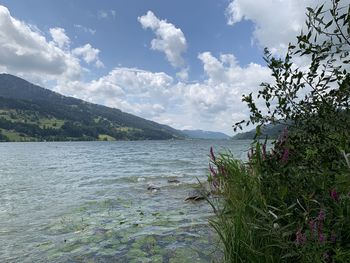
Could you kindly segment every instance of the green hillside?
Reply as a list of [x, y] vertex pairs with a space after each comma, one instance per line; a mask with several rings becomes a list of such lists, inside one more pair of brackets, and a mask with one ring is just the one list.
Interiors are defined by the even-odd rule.
[[[261, 134], [259, 137], [263, 139], [267, 137], [269, 139], [277, 139], [283, 130], [285, 126], [286, 125], [281, 124], [271, 125], [273, 124], [269, 124], [267, 125], [266, 125], [261, 128]], [[232, 137], [235, 140], [250, 140], [254, 139], [256, 132], [256, 130], [254, 129], [247, 132], [239, 133]]]
[[71, 97], [67, 97], [47, 89], [32, 84], [20, 78], [7, 74], [0, 74], [0, 141], [33, 141], [98, 140], [117, 140], [170, 139], [183, 138], [184, 134], [168, 126], [159, 124], [121, 111], [116, 109], [94, 104]]

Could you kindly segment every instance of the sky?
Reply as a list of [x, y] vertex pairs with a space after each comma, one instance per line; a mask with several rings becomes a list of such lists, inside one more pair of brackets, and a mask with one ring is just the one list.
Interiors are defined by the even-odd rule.
[[271, 74], [263, 60], [263, 48], [268, 47], [275, 56], [283, 56], [289, 42], [295, 42], [295, 38], [304, 26], [306, 6], [316, 6], [318, 0], [173, 0], [130, 0], [126, 1], [90, 0], [0, 0], [0, 72], [17, 75], [37, 84], [68, 96], [73, 96], [87, 101], [112, 107], [179, 129], [199, 129], [224, 132], [230, 135], [234, 133], [231, 125], [249, 116], [248, 108], [241, 101], [242, 95], [258, 91], [260, 82], [272, 82]]

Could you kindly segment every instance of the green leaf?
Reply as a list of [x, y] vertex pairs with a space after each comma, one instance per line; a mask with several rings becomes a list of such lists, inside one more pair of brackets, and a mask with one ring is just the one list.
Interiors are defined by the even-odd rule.
[[320, 6], [316, 12], [316, 16], [320, 14], [324, 6], [324, 4]]
[[308, 7], [306, 8], [308, 12], [313, 13], [315, 11], [310, 7]]
[[330, 22], [329, 22], [325, 25], [325, 29], [326, 29], [330, 26], [332, 25], [333, 21], [332, 19]]

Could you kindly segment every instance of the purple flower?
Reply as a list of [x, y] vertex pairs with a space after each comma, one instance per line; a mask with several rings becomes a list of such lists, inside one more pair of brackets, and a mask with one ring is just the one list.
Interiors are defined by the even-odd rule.
[[210, 157], [214, 163], [216, 160], [216, 158], [214, 154], [213, 147], [210, 147]]
[[330, 193], [331, 198], [336, 202], [339, 202], [339, 197], [337, 191], [334, 189], [332, 189]]
[[320, 244], [323, 244], [325, 240], [324, 234], [323, 233], [319, 233], [319, 237], [318, 240]]
[[209, 169], [212, 176], [215, 177], [217, 176], [217, 172], [216, 171], [212, 166], [213, 165], [209, 164]]
[[265, 142], [262, 146], [262, 149], [263, 159], [266, 159], [266, 144]]
[[219, 185], [220, 185], [217, 177], [214, 177], [211, 183], [212, 186], [215, 191], [218, 191], [219, 189]]
[[310, 230], [312, 238], [313, 237], [314, 238], [316, 230], [316, 224], [314, 220], [310, 220], [309, 223]]
[[227, 175], [226, 170], [223, 166], [220, 166], [218, 167], [221, 174], [221, 175], [226, 176]]
[[295, 241], [297, 245], [303, 245], [305, 244], [307, 240], [306, 235], [301, 232], [301, 229], [299, 229], [296, 233], [296, 239]]
[[318, 216], [318, 220], [320, 221], [324, 221], [325, 219], [325, 211], [322, 209], [321, 209]]
[[289, 149], [288, 148], [284, 149], [284, 151], [282, 157], [282, 161], [285, 163], [287, 163], [289, 158]]

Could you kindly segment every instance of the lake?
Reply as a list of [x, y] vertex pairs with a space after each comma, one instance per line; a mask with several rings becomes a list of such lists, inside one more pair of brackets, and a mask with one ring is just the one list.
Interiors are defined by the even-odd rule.
[[[209, 150], [212, 145], [216, 152], [228, 149], [238, 158], [245, 159], [250, 141], [175, 140], [175, 141], [65, 142], [17, 143], [0, 143], [0, 262], [209, 262], [217, 256], [217, 238], [207, 223], [213, 212], [206, 201], [195, 202], [185, 202], [186, 195], [198, 184], [197, 178], [204, 182], [208, 173]], [[149, 185], [159, 187], [158, 191], [147, 191]], [[169, 183], [168, 179], [177, 179], [179, 183]]]

